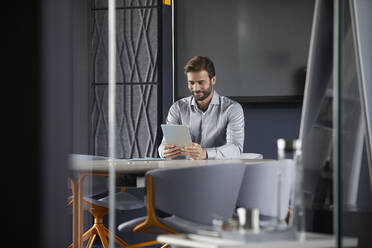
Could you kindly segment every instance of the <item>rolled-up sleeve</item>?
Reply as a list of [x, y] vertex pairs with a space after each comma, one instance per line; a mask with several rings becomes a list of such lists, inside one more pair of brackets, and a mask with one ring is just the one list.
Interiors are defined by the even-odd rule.
[[226, 144], [218, 147], [208, 148], [205, 149], [208, 155], [208, 159], [218, 159], [239, 158], [243, 150], [244, 140], [244, 130], [245, 126], [244, 117], [244, 113], [242, 108], [240, 104], [236, 103], [232, 105], [227, 113], [227, 118], [228, 120], [226, 130]]
[[[170, 124], [177, 125], [181, 124], [180, 114], [179, 107], [177, 104], [173, 104], [170, 109], [167, 117], [166, 124]], [[164, 158], [163, 153], [165, 142], [164, 136], [162, 140], [162, 141], [158, 148], [159, 157]]]

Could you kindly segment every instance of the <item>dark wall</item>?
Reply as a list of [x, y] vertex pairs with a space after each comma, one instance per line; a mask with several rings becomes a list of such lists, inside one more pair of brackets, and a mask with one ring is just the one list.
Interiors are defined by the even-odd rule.
[[295, 1], [291, 0], [237, 0], [233, 1], [219, 0], [177, 0], [175, 4], [175, 35], [176, 43], [175, 47], [176, 55], [175, 82], [177, 99], [189, 95], [184, 78], [183, 67], [192, 56], [199, 55], [209, 56], [215, 63], [217, 80], [216, 89], [225, 95], [249, 102], [263, 101], [268, 102], [292, 99], [299, 99], [303, 95], [304, 85], [303, 76], [305, 72], [310, 41], [311, 28], [314, 5], [314, 0]]
[[259, 153], [263, 154], [264, 158], [277, 158], [277, 147], [276, 143], [277, 139], [282, 138], [291, 140], [299, 138], [299, 132], [301, 117], [301, 104], [296, 104], [292, 103], [288, 104], [280, 103], [258, 103], [254, 104], [242, 103], [245, 117], [245, 135], [244, 152]]
[[[244, 111], [245, 119], [245, 137], [244, 152], [259, 153], [263, 154], [264, 158], [277, 158], [276, 140], [279, 138], [292, 139], [298, 138], [300, 126], [302, 103], [241, 103]], [[172, 18], [171, 7], [163, 6], [163, 124], [165, 122], [168, 111], [173, 101], [172, 70], [172, 34], [171, 30], [172, 24]]]
[[2, 242], [14, 247], [67, 247], [71, 239], [71, 219], [66, 201], [68, 195], [67, 182], [68, 172], [67, 155], [71, 148], [71, 59], [70, 41], [71, 42], [70, 1], [47, 0], [19, 1], [10, 0], [2, 3], [3, 32], [2, 37], [5, 42], [2, 52], [2, 61], [5, 65], [5, 78], [2, 82], [6, 87], [5, 94], [7, 115], [5, 119], [7, 138], [5, 143], [7, 147], [5, 157], [8, 161], [2, 163], [3, 168], [1, 181], [2, 187], [2, 204], [1, 219], [5, 221], [2, 230]]
[[39, 182], [40, 175], [39, 156], [39, 103], [40, 90], [39, 71], [39, 49], [38, 45], [39, 37], [38, 15], [39, 1], [19, 1], [9, 0], [2, 3], [1, 21], [2, 25], [2, 42], [6, 42], [2, 48], [3, 80], [2, 84], [6, 86], [2, 93], [6, 103], [5, 108], [7, 114], [3, 119], [6, 123], [5, 131], [7, 139], [4, 143], [6, 147], [5, 159], [2, 163], [1, 190], [2, 207], [1, 219], [5, 221], [2, 226], [2, 242], [14, 247], [26, 246], [31, 247], [39, 247], [39, 202], [40, 196], [39, 191], [40, 187]]
[[71, 207], [66, 204], [67, 197], [71, 195], [71, 191], [67, 188], [68, 182], [69, 170], [68, 155], [72, 150], [72, 108], [73, 104], [72, 89], [72, 25], [72, 0], [43, 0], [40, 10], [40, 55], [41, 99], [40, 109], [41, 117], [41, 135], [40, 139], [41, 159], [40, 164], [41, 168], [40, 179], [40, 193], [41, 197], [40, 204], [40, 211], [41, 217], [40, 221], [42, 235], [40, 240], [41, 244], [40, 247], [67, 247], [72, 239], [71, 211]]

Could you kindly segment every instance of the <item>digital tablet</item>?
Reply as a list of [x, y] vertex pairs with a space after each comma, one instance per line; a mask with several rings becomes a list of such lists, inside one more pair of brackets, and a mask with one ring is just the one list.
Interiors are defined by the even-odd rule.
[[183, 125], [174, 125], [162, 124], [161, 127], [163, 132], [163, 136], [166, 144], [172, 144], [181, 147], [189, 146], [193, 143], [192, 142], [190, 134], [189, 129], [187, 126]]

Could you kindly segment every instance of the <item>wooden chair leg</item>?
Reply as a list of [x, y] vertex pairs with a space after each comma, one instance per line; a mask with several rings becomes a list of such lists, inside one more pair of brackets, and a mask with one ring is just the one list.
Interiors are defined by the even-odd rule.
[[130, 245], [125, 248], [138, 248], [151, 246], [159, 244], [159, 242], [157, 241], [149, 241], [147, 242], [146, 242], [135, 244]]
[[106, 234], [104, 230], [100, 228], [98, 228], [96, 229], [99, 237], [100, 237], [101, 241], [102, 244], [104, 248], [109, 248], [108, 241], [106, 237]]
[[[115, 243], [119, 244], [121, 248], [122, 247], [125, 248], [129, 246], [128, 244], [121, 239], [116, 235], [114, 237]], [[110, 233], [110, 231], [104, 226], [102, 226], [104, 231], [105, 232], [107, 237], [109, 237]]]
[[165, 225], [158, 220], [156, 215], [155, 212], [153, 196], [153, 191], [152, 176], [148, 176], [147, 179], [147, 204], [146, 202], [147, 208], [147, 214], [146, 219], [135, 227], [133, 229], [134, 232], [137, 232], [152, 233], [146, 230], [146, 229], [150, 227], [155, 227], [164, 230], [165, 232], [172, 233], [177, 233], [176, 231]]
[[83, 243], [95, 234], [96, 231], [94, 226], [92, 227], [87, 231], [83, 234], [82, 239], [82, 241]]
[[[92, 227], [83, 234], [82, 239], [82, 243], [83, 243], [94, 235], [95, 235], [95, 228], [94, 226]], [[73, 248], [73, 244], [74, 243], [70, 244], [68, 248]]]
[[87, 244], [86, 248], [91, 248], [97, 235], [98, 234], [93, 234], [93, 235], [89, 240], [88, 244]]
[[117, 236], [113, 237], [115, 238], [115, 242], [121, 247], [124, 248], [128, 247], [128, 244], [127, 244], [122, 240], [118, 237]]
[[[116, 235], [114, 237], [116, 245], [117, 244], [121, 246], [119, 247], [126, 248], [135, 248], [146, 247], [159, 244], [159, 242], [157, 241], [150, 241], [137, 244], [130, 245], [126, 243], [122, 240]], [[97, 230], [99, 229], [102, 234], [103, 232], [106, 238], [106, 242], [109, 238], [110, 232], [108, 228], [107, 228], [103, 225], [97, 225]]]

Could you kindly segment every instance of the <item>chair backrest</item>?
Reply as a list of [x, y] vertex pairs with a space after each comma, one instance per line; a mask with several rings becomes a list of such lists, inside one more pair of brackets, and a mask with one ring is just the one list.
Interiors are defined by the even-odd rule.
[[243, 207], [250, 209], [258, 208], [261, 216], [274, 217], [278, 217], [278, 198], [280, 198], [280, 219], [283, 220], [287, 216], [291, 192], [291, 186], [293, 179], [293, 174], [294, 164], [293, 160], [288, 159], [278, 161], [247, 165], [243, 179], [237, 203], [237, 207]]
[[242, 164], [221, 164], [217, 165], [209, 165], [188, 167], [180, 168], [164, 169], [149, 171], [147, 175], [152, 175], [154, 208], [193, 222], [205, 225], [211, 225], [213, 219], [219, 218], [226, 219], [231, 217], [235, 208], [237, 199], [239, 192], [242, 179], [246, 165]]

